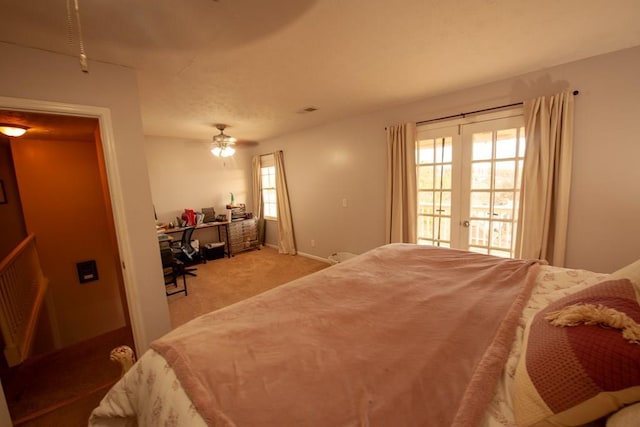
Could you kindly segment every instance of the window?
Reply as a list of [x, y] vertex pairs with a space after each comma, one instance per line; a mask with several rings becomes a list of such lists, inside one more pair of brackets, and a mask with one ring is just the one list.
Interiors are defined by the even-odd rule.
[[513, 257], [514, 251], [521, 178], [525, 149], [523, 120], [520, 110], [503, 113], [475, 117], [473, 124], [467, 119], [461, 119], [451, 123], [419, 127], [416, 157], [418, 192], [418, 243], [457, 248], [504, 257]]
[[273, 156], [264, 156], [261, 160], [261, 176], [263, 205], [263, 215], [265, 219], [277, 220], [277, 206], [276, 183], [276, 174]]

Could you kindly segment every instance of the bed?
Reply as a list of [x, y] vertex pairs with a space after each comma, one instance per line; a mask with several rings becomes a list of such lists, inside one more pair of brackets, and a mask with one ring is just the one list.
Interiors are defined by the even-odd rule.
[[[156, 340], [94, 410], [88, 424], [95, 426], [480, 426], [579, 425], [609, 421], [612, 427], [633, 425], [640, 417], [640, 394], [640, 339], [627, 338], [639, 321], [640, 261], [611, 275], [548, 266], [533, 260], [505, 259], [463, 251], [406, 244], [391, 243], [246, 300], [199, 317]], [[606, 321], [589, 322], [587, 318], [555, 327], [546, 317], [553, 315], [564, 322], [570, 316], [568, 309], [583, 305], [611, 308], [624, 325], [600, 326]]]

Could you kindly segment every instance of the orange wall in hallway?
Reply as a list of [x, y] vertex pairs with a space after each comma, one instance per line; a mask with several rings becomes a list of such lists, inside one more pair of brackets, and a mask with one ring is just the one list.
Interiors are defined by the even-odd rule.
[[[57, 328], [60, 345], [65, 346], [126, 325], [119, 289], [120, 277], [117, 254], [109, 230], [112, 225], [105, 208], [105, 199], [100, 174], [96, 146], [94, 142], [17, 140], [11, 143], [18, 184], [22, 200], [27, 231], [35, 234], [43, 271], [50, 281], [50, 289], [55, 316], [53, 321]], [[80, 284], [75, 263], [96, 259], [100, 280]]]

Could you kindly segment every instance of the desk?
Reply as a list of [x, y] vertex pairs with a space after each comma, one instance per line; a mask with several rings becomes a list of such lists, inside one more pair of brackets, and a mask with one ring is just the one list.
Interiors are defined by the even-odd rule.
[[[195, 226], [194, 235], [199, 230], [214, 227], [217, 229], [218, 237], [218, 242], [225, 242], [226, 249], [227, 255], [229, 258], [233, 256], [229, 236], [229, 221], [223, 222], [211, 222], [199, 224]], [[168, 228], [158, 233], [161, 234], [165, 234], [169, 236], [169, 239], [164, 239], [164, 241], [169, 241], [176, 240], [170, 234], [179, 233], [190, 227], [176, 227], [174, 228]], [[223, 239], [219, 229], [223, 226], [225, 234], [225, 238]], [[160, 243], [164, 242], [160, 239]], [[201, 247], [203, 246], [201, 243]]]
[[164, 232], [158, 232], [158, 241], [161, 248], [163, 247], [163, 244], [168, 244], [169, 248], [175, 239], [172, 236], [168, 235], [163, 231]]

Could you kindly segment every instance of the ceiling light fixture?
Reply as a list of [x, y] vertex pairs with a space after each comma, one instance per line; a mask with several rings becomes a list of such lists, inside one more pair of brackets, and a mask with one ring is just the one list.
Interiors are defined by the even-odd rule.
[[221, 157], [228, 157], [232, 156], [235, 152], [233, 146], [236, 140], [235, 138], [228, 135], [224, 134], [224, 130], [227, 126], [223, 124], [217, 124], [216, 127], [221, 133], [213, 136], [213, 141], [216, 145], [211, 151], [214, 156]]
[[19, 137], [25, 134], [25, 133], [29, 128], [28, 126], [13, 124], [0, 124], [0, 133], [6, 136], [11, 137]]

